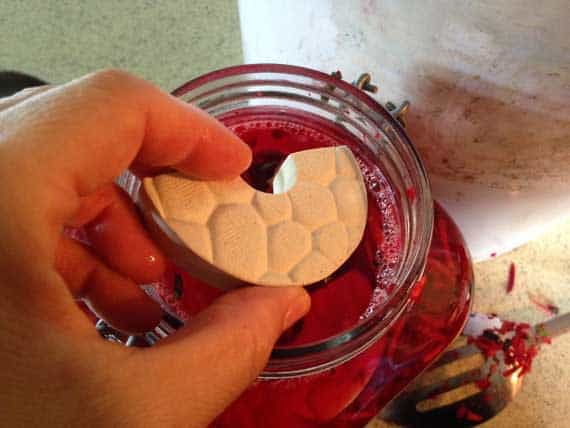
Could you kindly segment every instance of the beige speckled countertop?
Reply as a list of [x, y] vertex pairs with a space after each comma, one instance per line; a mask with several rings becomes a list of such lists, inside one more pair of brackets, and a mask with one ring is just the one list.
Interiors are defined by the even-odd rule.
[[0, 0], [0, 70], [10, 69], [28, 73], [53, 83], [61, 83], [99, 69], [111, 67], [126, 69], [156, 83], [166, 90], [172, 90], [186, 81], [208, 71], [242, 62], [241, 43], [237, 6], [235, 0], [170, 0], [166, 1], [134, 0], [119, 2], [112, 0], [84, 1], [70, 0], [28, 0], [24, 1]]
[[[504, 319], [534, 323], [546, 320], [548, 316], [535, 307], [529, 299], [529, 293], [542, 295], [552, 300], [560, 309], [560, 314], [570, 310], [570, 219], [545, 234], [541, 239], [531, 242], [508, 254], [475, 265], [475, 287], [474, 312], [496, 313]], [[569, 426], [570, 408], [570, 396], [567, 389], [570, 384], [570, 334], [558, 338], [549, 346], [545, 346], [534, 362], [532, 371], [526, 378], [521, 392], [509, 406], [496, 417], [481, 425], [487, 427], [515, 427], [519, 428], [550, 427], [554, 428]], [[517, 267], [516, 283], [512, 294], [507, 295], [505, 291], [509, 265], [513, 261]], [[366, 428], [377, 428], [394, 426], [381, 421], [373, 421]]]

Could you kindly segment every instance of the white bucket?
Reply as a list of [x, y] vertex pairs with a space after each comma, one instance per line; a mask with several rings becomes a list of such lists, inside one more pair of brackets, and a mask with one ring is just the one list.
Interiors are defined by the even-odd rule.
[[408, 118], [408, 132], [420, 151], [429, 171], [436, 198], [444, 205], [460, 226], [475, 260], [482, 260], [494, 253], [500, 254], [536, 237], [551, 225], [568, 216], [570, 211], [570, 3], [566, 0], [531, 1], [489, 0], [462, 2], [439, 0], [425, 1], [303, 0], [239, 0], [245, 62], [274, 62], [301, 65], [324, 71], [341, 70], [347, 80], [353, 80], [362, 72], [371, 72], [380, 91], [376, 96], [381, 102], [410, 100], [412, 105]]

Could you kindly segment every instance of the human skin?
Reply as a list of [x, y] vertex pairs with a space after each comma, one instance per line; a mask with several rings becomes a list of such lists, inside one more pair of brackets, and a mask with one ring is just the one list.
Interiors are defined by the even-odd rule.
[[[157, 280], [165, 269], [165, 258], [147, 235], [128, 197], [112, 182], [126, 167], [144, 173], [168, 166], [190, 176], [208, 179], [234, 178], [248, 167], [252, 157], [248, 147], [209, 115], [164, 93], [148, 82], [121, 71], [113, 70], [95, 73], [61, 86], [33, 88], [0, 100], [0, 327], [0, 426], [63, 426], [205, 427], [246, 388], [262, 370], [279, 335], [309, 310], [310, 300], [303, 288], [244, 287], [224, 295], [175, 334], [152, 348], [128, 348], [102, 340], [87, 317], [78, 307], [75, 299], [83, 299], [112, 325], [133, 332], [145, 331], [156, 325], [161, 311], [136, 285]], [[92, 244], [89, 248], [63, 235], [63, 227], [84, 227]]]

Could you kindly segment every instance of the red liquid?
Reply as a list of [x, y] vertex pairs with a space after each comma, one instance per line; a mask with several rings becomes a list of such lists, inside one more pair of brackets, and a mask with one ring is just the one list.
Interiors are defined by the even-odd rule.
[[[412, 292], [413, 300], [407, 310], [385, 335], [366, 351], [346, 363], [322, 373], [293, 379], [257, 382], [211, 425], [219, 428], [264, 427], [359, 427], [364, 425], [392, 398], [440, 354], [460, 331], [468, 314], [472, 276], [469, 260], [461, 237], [455, 225], [437, 205], [435, 229], [425, 280], [417, 284]], [[245, 116], [233, 116], [221, 119], [252, 147], [254, 155], [252, 167], [244, 176], [255, 188], [271, 192], [269, 180], [288, 153], [328, 145], [344, 144], [350, 146], [358, 159], [367, 185], [369, 202], [367, 225], [362, 242], [351, 258], [328, 279], [309, 288], [312, 299], [311, 312], [281, 337], [278, 346], [298, 345], [326, 339], [352, 327], [375, 308], [385, 303], [396, 289], [390, 280], [399, 264], [402, 236], [398, 206], [399, 195], [394, 192], [386, 178], [373, 162], [374, 157], [356, 141], [312, 119], [288, 117], [286, 122], [256, 114], [255, 119], [245, 123]], [[159, 294], [182, 318], [187, 319], [210, 303], [220, 292], [173, 268], [158, 289]]]

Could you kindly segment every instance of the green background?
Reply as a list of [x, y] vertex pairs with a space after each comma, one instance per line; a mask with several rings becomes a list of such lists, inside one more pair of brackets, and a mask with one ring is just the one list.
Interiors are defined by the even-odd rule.
[[74, 1], [70, 0], [0, 0], [0, 70], [15, 70], [34, 75], [51, 83], [60, 83], [102, 68], [115, 67], [127, 70], [154, 82], [167, 90], [171, 90], [188, 80], [207, 71], [242, 62], [241, 44], [237, 3], [233, 0], [180, 0], [158, 1], [131, 0], [127, 1], [107, 0]]

